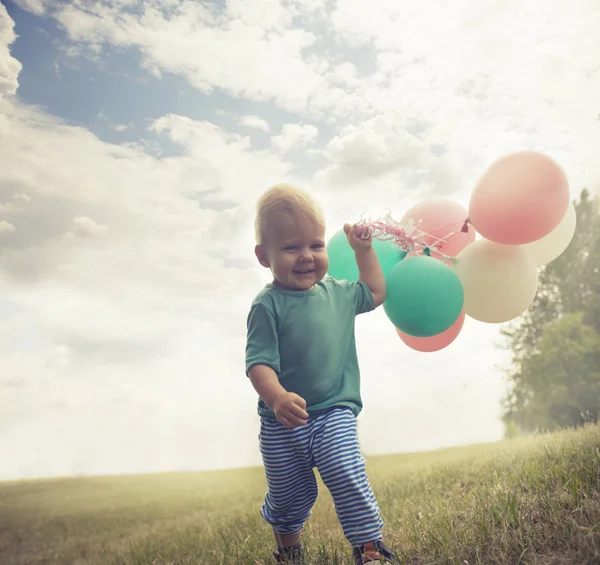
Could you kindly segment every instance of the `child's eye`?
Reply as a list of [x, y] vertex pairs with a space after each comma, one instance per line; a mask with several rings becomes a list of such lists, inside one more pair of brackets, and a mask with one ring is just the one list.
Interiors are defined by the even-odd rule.
[[314, 249], [320, 249], [324, 247], [324, 245], [320, 243], [319, 244], [315, 244], [311, 247]]
[[288, 246], [287, 245], [284, 249], [284, 251], [294, 251], [296, 250], [296, 246], [292, 245]]

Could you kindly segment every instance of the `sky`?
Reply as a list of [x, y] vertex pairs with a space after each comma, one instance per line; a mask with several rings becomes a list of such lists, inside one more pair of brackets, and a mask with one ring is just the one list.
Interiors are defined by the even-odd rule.
[[[600, 183], [600, 4], [595, 0], [493, 0], [469, 1], [368, 0], [73, 0], [5, 0], [0, 5], [0, 480], [53, 476], [215, 469], [259, 464], [257, 397], [244, 372], [245, 323], [251, 301], [270, 277], [254, 258], [253, 217], [257, 195], [276, 182], [293, 182], [313, 191], [326, 210], [328, 237], [363, 214], [401, 216], [416, 202], [441, 196], [467, 206], [476, 181], [492, 162], [511, 152], [529, 149], [548, 153], [565, 169], [574, 198], [584, 186], [597, 193]], [[419, 353], [402, 344], [382, 308], [356, 319], [364, 408], [358, 424], [365, 455], [423, 450], [501, 439], [504, 432], [500, 417], [508, 353], [499, 347], [501, 326], [468, 320], [454, 344], [437, 353]]]

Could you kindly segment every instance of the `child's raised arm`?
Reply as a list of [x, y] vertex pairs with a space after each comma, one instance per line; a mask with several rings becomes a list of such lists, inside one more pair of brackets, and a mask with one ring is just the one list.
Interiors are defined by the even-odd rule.
[[384, 302], [386, 295], [386, 291], [385, 278], [375, 251], [372, 245], [372, 236], [364, 237], [357, 233], [358, 227], [355, 225], [345, 224], [344, 229], [347, 235], [349, 244], [354, 249], [360, 279], [364, 281], [372, 292], [375, 307], [379, 306]]

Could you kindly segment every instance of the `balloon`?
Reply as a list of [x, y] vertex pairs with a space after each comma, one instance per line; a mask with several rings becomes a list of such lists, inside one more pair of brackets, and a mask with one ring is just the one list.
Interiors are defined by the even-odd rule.
[[[348, 243], [347, 236], [343, 230], [340, 230], [332, 236], [327, 245], [329, 260], [328, 274], [332, 277], [341, 280], [356, 281], [359, 277], [359, 271], [356, 262], [355, 253]], [[373, 238], [373, 246], [381, 265], [384, 275], [388, 273], [391, 269], [403, 259], [406, 253], [391, 241], [387, 240], [384, 241]]]
[[463, 311], [451, 327], [439, 334], [429, 337], [417, 337], [411, 336], [395, 328], [398, 335], [403, 342], [409, 347], [417, 351], [424, 352], [434, 352], [443, 349], [452, 343], [462, 330], [465, 320], [465, 313]]
[[556, 162], [546, 155], [534, 152], [521, 152], [504, 157], [491, 165], [477, 183], [470, 199], [469, 218], [473, 226], [484, 238], [497, 243], [512, 245], [526, 244], [542, 238], [556, 228], [566, 213], [569, 202], [569, 187], [565, 174]]
[[454, 270], [444, 263], [428, 256], [423, 255], [406, 258], [389, 272], [386, 278], [386, 298], [384, 302], [384, 309], [392, 324], [402, 332], [415, 337], [431, 337], [443, 332], [455, 323], [463, 308], [464, 296], [461, 282]]
[[566, 213], [559, 225], [551, 232], [542, 238], [533, 242], [524, 245], [524, 247], [538, 266], [544, 265], [554, 260], [565, 251], [572, 239], [576, 228], [576, 214], [574, 205], [570, 202]]
[[538, 281], [537, 267], [523, 246], [508, 246], [481, 239], [469, 245], [457, 256], [455, 269], [463, 285], [465, 295], [464, 310], [467, 315], [479, 321], [491, 323], [502, 323], [515, 318], [524, 312], [531, 304], [536, 294]]
[[467, 225], [468, 232], [460, 231], [464, 225], [468, 215], [467, 210], [457, 203], [449, 199], [437, 198], [423, 201], [410, 208], [401, 219], [400, 223], [405, 224], [412, 219], [419, 230], [427, 234], [423, 239], [427, 246], [435, 245], [439, 252], [431, 250], [431, 256], [441, 259], [443, 255], [454, 257], [467, 245], [475, 240], [475, 230], [472, 225]]

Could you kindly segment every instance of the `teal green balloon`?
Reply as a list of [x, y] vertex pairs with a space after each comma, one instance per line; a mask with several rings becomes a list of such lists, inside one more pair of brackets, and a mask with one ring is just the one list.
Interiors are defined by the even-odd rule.
[[395, 327], [406, 334], [417, 337], [430, 337], [443, 332], [453, 325], [463, 310], [464, 292], [462, 284], [454, 269], [437, 259], [424, 255], [405, 258], [386, 275], [386, 298], [384, 302], [384, 309], [388, 317]]
[[[354, 250], [350, 247], [345, 232], [341, 229], [332, 236], [327, 245], [329, 260], [328, 274], [335, 279], [354, 281], [359, 278], [359, 271], [356, 262]], [[387, 240], [383, 241], [373, 238], [373, 245], [384, 274], [385, 275], [405, 257], [406, 253], [391, 241]]]

